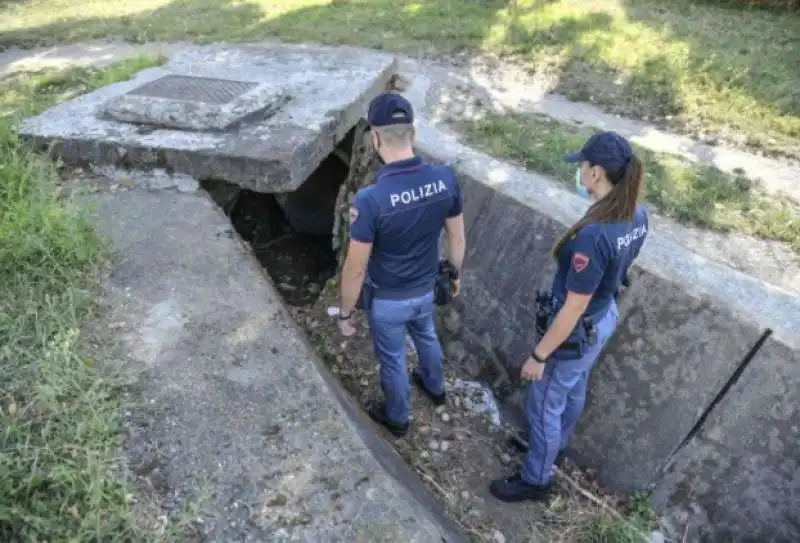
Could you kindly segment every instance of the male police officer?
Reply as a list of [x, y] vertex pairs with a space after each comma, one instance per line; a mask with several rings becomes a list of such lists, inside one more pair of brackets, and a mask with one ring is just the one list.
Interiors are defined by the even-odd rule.
[[361, 293], [365, 303], [375, 351], [380, 363], [380, 379], [386, 402], [370, 406], [369, 415], [398, 438], [408, 431], [410, 410], [409, 381], [405, 363], [405, 338], [408, 330], [419, 356], [420, 369], [412, 372], [412, 379], [438, 406], [445, 402], [445, 386], [443, 374], [443, 354], [434, 325], [434, 284], [439, 265], [438, 241], [443, 228], [447, 231], [450, 263], [456, 270], [453, 282], [454, 295], [458, 295], [460, 271], [463, 263], [465, 244], [461, 191], [453, 171], [446, 166], [428, 164], [414, 154], [413, 145], [414, 134], [412, 105], [400, 94], [387, 92], [375, 98], [370, 105], [367, 117], [371, 127], [372, 142], [383, 162], [375, 183], [359, 190], [350, 209], [350, 242], [341, 280], [342, 289], [339, 322], [342, 333], [347, 337], [355, 331], [349, 319]]

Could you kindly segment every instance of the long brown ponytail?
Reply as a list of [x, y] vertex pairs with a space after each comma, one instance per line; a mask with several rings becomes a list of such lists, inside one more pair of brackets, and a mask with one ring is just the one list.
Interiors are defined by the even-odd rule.
[[564, 245], [585, 225], [596, 222], [610, 222], [632, 220], [635, 212], [637, 203], [643, 194], [644, 182], [643, 184], [644, 170], [642, 162], [633, 154], [630, 160], [622, 172], [606, 172], [608, 177], [613, 186], [611, 191], [604, 197], [591, 205], [583, 217], [569, 228], [557, 241], [553, 247], [552, 254], [556, 258]]

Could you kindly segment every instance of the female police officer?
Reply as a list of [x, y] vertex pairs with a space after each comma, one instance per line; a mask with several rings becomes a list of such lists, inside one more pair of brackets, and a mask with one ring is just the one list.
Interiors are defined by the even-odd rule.
[[579, 194], [593, 201], [585, 215], [556, 242], [552, 252], [558, 264], [550, 295], [551, 315], [545, 326], [546, 330], [522, 368], [522, 378], [532, 381], [526, 405], [526, 413], [531, 429], [529, 450], [520, 473], [492, 482], [489, 490], [502, 501], [541, 500], [549, 495], [552, 466], [563, 450], [584, 407], [588, 375], [602, 348], [614, 331], [618, 317], [615, 295], [631, 264], [638, 254], [647, 234], [648, 220], [645, 209], [637, 205], [643, 188], [643, 166], [624, 137], [612, 132], [599, 132], [589, 138], [581, 150], [564, 158], [568, 162], [577, 163], [576, 186]]

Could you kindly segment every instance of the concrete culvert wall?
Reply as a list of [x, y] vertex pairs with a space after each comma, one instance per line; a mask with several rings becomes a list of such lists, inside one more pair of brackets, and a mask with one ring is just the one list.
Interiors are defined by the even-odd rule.
[[[659, 237], [655, 227], [631, 276], [633, 284], [620, 295], [620, 324], [593, 371], [587, 406], [568, 452], [582, 466], [596, 468], [600, 484], [620, 492], [652, 491], [652, 498], [678, 536], [691, 541], [800, 541], [797, 513], [800, 509], [800, 332], [800, 299], [706, 260]], [[518, 374], [535, 341], [532, 308], [537, 287], [548, 287], [556, 266], [549, 252], [556, 238], [583, 213], [578, 198], [540, 178], [468, 150], [447, 137], [421, 122], [419, 149], [430, 161], [451, 163], [459, 174], [464, 193], [467, 248], [460, 299], [440, 313], [439, 324], [449, 363], [458, 364], [464, 373], [487, 379], [504, 402], [507, 418], [521, 422], [526, 391]]]

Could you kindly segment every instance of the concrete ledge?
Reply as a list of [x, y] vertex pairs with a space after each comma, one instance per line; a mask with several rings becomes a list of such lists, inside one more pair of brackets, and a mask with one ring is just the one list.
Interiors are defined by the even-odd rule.
[[680, 533], [689, 525], [689, 541], [747, 542], [751, 541], [790, 542], [800, 541], [800, 355], [785, 344], [768, 339], [736, 383], [712, 412], [700, 432], [678, 453], [653, 492], [653, 501], [665, 509]]
[[96, 227], [111, 240], [115, 255], [106, 301], [110, 309], [106, 317], [119, 335], [142, 398], [132, 417], [149, 419], [140, 436], [127, 444], [132, 465], [141, 465], [140, 450], [158, 449], [170, 499], [178, 500], [209, 483], [211, 495], [204, 512], [204, 528], [208, 541], [259, 541], [274, 540], [384, 542], [405, 541], [421, 543], [468, 540], [443, 515], [437, 502], [362, 416], [357, 416], [336, 381], [327, 375], [252, 254], [236, 237], [227, 218], [205, 195], [134, 190], [85, 196], [84, 203], [93, 208]]
[[399, 64], [392, 55], [350, 47], [304, 47], [267, 44], [261, 46], [216, 44], [183, 48], [165, 66], [143, 70], [127, 81], [116, 83], [56, 106], [22, 123], [19, 133], [40, 148], [48, 149], [68, 163], [91, 163], [110, 166], [163, 167], [201, 179], [222, 179], [259, 192], [289, 192], [297, 189], [360, 119], [370, 100], [385, 88]]

